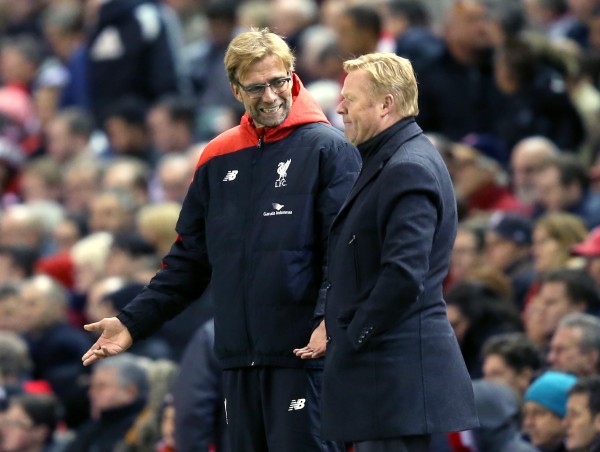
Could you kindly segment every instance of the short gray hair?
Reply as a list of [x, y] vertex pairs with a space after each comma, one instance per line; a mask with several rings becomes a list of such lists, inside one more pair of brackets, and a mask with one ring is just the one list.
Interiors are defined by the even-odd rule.
[[7, 331], [0, 331], [0, 378], [5, 377], [21, 377], [26, 373], [30, 371], [32, 367], [28, 346], [24, 339], [15, 333]]
[[567, 328], [578, 328], [582, 331], [580, 346], [580, 350], [585, 353], [595, 351], [599, 352], [599, 360], [600, 358], [600, 319], [590, 314], [578, 313], [571, 313], [562, 318], [558, 325], [558, 329]]
[[124, 353], [110, 357], [100, 361], [95, 365], [94, 370], [103, 369], [108, 369], [112, 368], [117, 369], [118, 375], [118, 382], [119, 386], [124, 387], [132, 385], [137, 388], [137, 399], [146, 401], [149, 393], [149, 384], [147, 372], [143, 366], [138, 363], [138, 357], [130, 353]]

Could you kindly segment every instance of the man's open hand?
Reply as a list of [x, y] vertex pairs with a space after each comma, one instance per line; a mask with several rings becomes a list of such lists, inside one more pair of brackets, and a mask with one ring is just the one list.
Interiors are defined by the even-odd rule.
[[100, 337], [92, 347], [83, 355], [82, 360], [83, 364], [87, 366], [103, 358], [110, 356], [116, 355], [126, 350], [132, 345], [133, 341], [132, 337], [127, 328], [114, 316], [109, 318], [105, 318], [98, 322], [85, 325], [84, 329], [88, 331], [97, 332], [102, 332]]

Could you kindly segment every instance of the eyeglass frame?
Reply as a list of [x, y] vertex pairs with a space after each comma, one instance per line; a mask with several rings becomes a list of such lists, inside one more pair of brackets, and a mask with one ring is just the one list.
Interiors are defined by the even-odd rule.
[[[289, 72], [286, 77], [279, 77], [271, 80], [270, 82], [262, 84], [252, 84], [248, 86], [244, 86], [236, 79], [236, 83], [250, 98], [257, 99], [261, 98], [265, 93], [267, 88], [269, 88], [276, 94], [280, 94], [289, 88], [289, 83], [293, 80]], [[277, 89], [273, 87], [273, 84], [282, 81], [285, 83], [285, 88]], [[248, 91], [254, 88], [258, 88], [258, 87], [262, 88], [260, 94], [253, 94]]]

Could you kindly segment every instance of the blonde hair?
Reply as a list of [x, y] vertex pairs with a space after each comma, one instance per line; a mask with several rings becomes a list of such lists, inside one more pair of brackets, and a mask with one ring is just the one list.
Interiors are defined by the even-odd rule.
[[235, 83], [247, 73], [249, 67], [256, 62], [261, 60], [267, 56], [273, 55], [279, 58], [282, 62], [287, 72], [294, 71], [294, 66], [295, 58], [286, 42], [278, 35], [272, 32], [267, 28], [258, 29], [253, 27], [250, 31], [240, 34], [232, 40], [227, 49], [224, 59], [225, 66], [231, 83]]
[[104, 271], [105, 264], [113, 241], [113, 235], [107, 232], [95, 232], [79, 240], [71, 249], [71, 257], [76, 266], [88, 266], [93, 269], [96, 274], [101, 275]]
[[569, 251], [571, 247], [577, 243], [582, 242], [588, 236], [588, 230], [583, 221], [580, 217], [564, 212], [553, 212], [544, 215], [537, 220], [534, 225], [534, 229], [542, 228], [547, 234], [550, 237], [558, 242], [564, 250]]
[[418, 89], [415, 75], [411, 64], [409, 60], [398, 56], [392, 53], [371, 53], [352, 60], [345, 61], [343, 65], [345, 71], [349, 72], [362, 69], [368, 72], [371, 76], [372, 80], [370, 88], [371, 92], [375, 95], [384, 95], [391, 94], [394, 98], [396, 107], [396, 111], [404, 116], [415, 116], [419, 114], [418, 103]]
[[145, 237], [145, 239], [153, 244], [161, 256], [166, 254], [170, 249], [177, 236], [175, 228], [181, 209], [181, 204], [174, 202], [167, 202], [163, 203], [159, 203], [142, 207], [138, 213], [136, 219], [139, 231], [146, 229], [151, 231], [152, 237]]

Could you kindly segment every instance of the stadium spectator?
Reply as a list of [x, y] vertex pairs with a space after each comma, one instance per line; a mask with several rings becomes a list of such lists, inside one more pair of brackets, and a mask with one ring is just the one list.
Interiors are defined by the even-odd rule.
[[575, 313], [562, 318], [552, 338], [550, 350], [548, 354], [548, 361], [552, 369], [572, 374], [581, 377], [596, 375], [600, 370], [600, 319], [589, 314]]
[[568, 451], [584, 451], [597, 452], [600, 448], [600, 437], [598, 434], [598, 415], [600, 415], [600, 377], [597, 375], [579, 379], [575, 385], [569, 390], [567, 404], [567, 411], [564, 421], [567, 433], [565, 444]]
[[576, 377], [565, 373], [553, 371], [547, 371], [534, 381], [525, 393], [525, 402], [523, 410], [523, 427], [533, 445], [541, 450], [554, 452], [564, 451], [563, 444], [566, 434], [566, 430], [562, 422], [566, 413], [567, 393], [576, 382]]
[[0, 423], [0, 451], [48, 452], [57, 451], [66, 445], [55, 440], [55, 434], [61, 418], [59, 401], [53, 396], [45, 394], [24, 394], [11, 398], [8, 409], [2, 416]]
[[93, 367], [89, 390], [90, 410], [91, 419], [77, 429], [75, 438], [66, 450], [69, 452], [86, 452], [114, 450], [115, 446], [122, 441], [147, 403], [149, 392], [149, 385], [147, 373], [132, 354], [125, 354], [105, 360]]
[[525, 392], [544, 364], [542, 355], [535, 344], [530, 341], [524, 333], [506, 333], [491, 337], [484, 343], [482, 351], [483, 359], [483, 375], [485, 379], [509, 386], [514, 391], [518, 401], [522, 403]]

